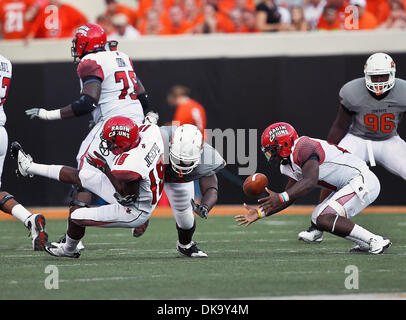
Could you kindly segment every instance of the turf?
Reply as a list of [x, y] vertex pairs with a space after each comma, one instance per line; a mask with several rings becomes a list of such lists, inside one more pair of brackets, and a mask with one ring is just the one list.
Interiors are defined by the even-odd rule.
[[[305, 244], [297, 240], [297, 233], [308, 227], [309, 215], [277, 215], [257, 222], [249, 227], [238, 227], [231, 216], [211, 217], [205, 221], [197, 217], [197, 230], [194, 237], [199, 247], [208, 253], [208, 259], [189, 259], [179, 257], [175, 247], [177, 235], [173, 218], [153, 218], [146, 233], [138, 239], [132, 237], [129, 229], [114, 229], [88, 228], [84, 240], [86, 248], [79, 259], [55, 258], [43, 252], [35, 252], [30, 249], [30, 242], [21, 223], [14, 221], [0, 221], [0, 299], [204, 299], [232, 299], [267, 298], [279, 296], [369, 293], [393, 293], [406, 292], [405, 256], [406, 242], [404, 235], [406, 224], [406, 216], [401, 214], [360, 214], [354, 221], [374, 232], [389, 237], [394, 244], [383, 255], [353, 254], [347, 253], [352, 243], [326, 233], [322, 244]], [[359, 271], [359, 289], [349, 290], [345, 288], [345, 267], [355, 265]], [[65, 232], [66, 220], [47, 220], [47, 227], [50, 240], [57, 240]], [[59, 274], [59, 288], [55, 290], [46, 289], [44, 283], [48, 274], [44, 269], [49, 265], [57, 266]]]

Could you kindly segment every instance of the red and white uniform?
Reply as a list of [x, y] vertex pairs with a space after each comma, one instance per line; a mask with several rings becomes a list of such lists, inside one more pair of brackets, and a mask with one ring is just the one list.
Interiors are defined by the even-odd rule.
[[10, 61], [6, 58], [0, 55], [0, 114], [0, 188], [1, 186], [1, 177], [3, 169], [4, 162], [7, 151], [8, 141], [8, 136], [6, 130], [4, 126], [6, 122], [6, 115], [4, 111], [4, 104], [6, 100], [11, 80], [12, 74], [12, 65]]
[[[101, 93], [98, 105], [92, 113], [94, 121], [96, 124], [82, 143], [77, 158], [79, 169], [84, 166], [88, 166], [84, 158], [87, 151], [98, 150], [100, 142], [100, 134], [105, 123], [109, 118], [117, 116], [124, 116], [130, 118], [138, 124], [141, 124], [144, 119], [142, 106], [136, 94], [138, 81], [133, 68], [132, 62], [128, 55], [119, 51], [103, 51], [87, 54], [80, 62], [77, 71], [82, 83], [92, 77], [96, 77], [102, 80], [101, 87]], [[107, 161], [111, 162], [112, 157]]]
[[140, 142], [138, 146], [130, 150], [115, 157], [111, 166], [111, 170], [113, 175], [123, 181], [130, 182], [135, 180], [139, 181], [139, 192], [135, 201], [130, 205], [125, 207], [118, 203], [113, 194], [116, 192], [109, 180], [103, 173], [86, 169], [82, 169], [79, 174], [80, 179], [83, 187], [98, 195], [110, 204], [94, 208], [82, 208], [75, 210], [70, 217], [77, 223], [87, 226], [116, 227], [134, 228], [143, 224], [149, 219], [161, 196], [164, 184], [164, 165], [163, 160], [164, 146], [162, 137], [158, 126], [151, 124], [140, 126]]
[[296, 140], [290, 156], [291, 163], [279, 166], [281, 173], [297, 181], [303, 179], [302, 171], [302, 167], [309, 158], [313, 155], [317, 155], [319, 159], [319, 172], [318, 185], [333, 191], [330, 196], [317, 206], [312, 215], [312, 221], [315, 223], [317, 216], [323, 212], [327, 207], [348, 218], [353, 217], [375, 200], [379, 194], [380, 188], [380, 184], [378, 178], [369, 169], [365, 162], [341, 147], [331, 144], [326, 141], [303, 136]]

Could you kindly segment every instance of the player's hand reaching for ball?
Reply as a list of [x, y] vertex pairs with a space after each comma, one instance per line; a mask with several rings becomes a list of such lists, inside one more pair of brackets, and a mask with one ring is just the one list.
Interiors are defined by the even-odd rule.
[[243, 225], [248, 226], [260, 218], [257, 208], [251, 207], [244, 203], [243, 205], [247, 211], [247, 213], [243, 215], [238, 215], [233, 218], [238, 222], [239, 227], [240, 226]]
[[103, 172], [105, 172], [108, 167], [108, 165], [106, 159], [101, 155], [98, 152], [94, 151], [94, 156], [93, 156], [89, 153], [86, 154], [86, 159], [89, 164]]
[[264, 213], [268, 215], [270, 213], [272, 214], [277, 212], [278, 211], [283, 208], [283, 207], [278, 194], [272, 191], [267, 188], [265, 188], [265, 189], [268, 194], [269, 195], [257, 201], [261, 203], [259, 207], [261, 208]]

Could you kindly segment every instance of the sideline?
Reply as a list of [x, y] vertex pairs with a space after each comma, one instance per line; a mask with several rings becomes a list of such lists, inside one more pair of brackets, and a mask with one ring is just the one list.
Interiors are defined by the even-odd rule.
[[[44, 215], [46, 219], [67, 219], [68, 215], [68, 207], [34, 207], [26, 209], [34, 213], [40, 213]], [[246, 212], [242, 205], [218, 205], [210, 212], [210, 216], [232, 216]], [[376, 214], [387, 213], [406, 214], [406, 206], [371, 206], [360, 212], [363, 214]], [[283, 214], [294, 215], [310, 215], [314, 207], [315, 206], [302, 206], [298, 205], [296, 206], [292, 206], [277, 214], [279, 215]], [[172, 210], [168, 207], [157, 207], [152, 214], [152, 217], [173, 217]], [[0, 221], [5, 220], [17, 220], [10, 215], [2, 213], [0, 216]]]

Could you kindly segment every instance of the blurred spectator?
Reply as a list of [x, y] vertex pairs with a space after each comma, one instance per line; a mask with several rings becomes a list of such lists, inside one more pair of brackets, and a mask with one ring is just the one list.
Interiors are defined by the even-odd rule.
[[115, 40], [125, 39], [129, 39], [129, 40], [138, 38], [140, 36], [140, 32], [130, 24], [128, 23], [128, 19], [126, 15], [122, 14], [117, 14], [112, 17], [111, 21], [114, 28], [114, 32], [110, 35], [111, 38]]
[[41, 10], [38, 17], [35, 21], [29, 33], [29, 38], [71, 38], [78, 27], [88, 22], [87, 18], [81, 11], [70, 5], [63, 3], [59, 0], [49, 0], [47, 5]]
[[317, 29], [322, 30], [339, 30], [341, 27], [341, 21], [338, 13], [338, 9], [333, 5], [326, 5], [324, 8], [323, 13], [319, 20], [318, 24]]
[[257, 16], [257, 28], [264, 32], [289, 30], [291, 21], [289, 10], [283, 7], [277, 6], [273, 0], [264, 0], [256, 6]]
[[100, 15], [96, 17], [96, 23], [100, 25], [105, 31], [107, 35], [110, 35], [115, 31], [111, 19], [106, 16], [103, 14]]
[[255, 1], [253, 0], [220, 0], [217, 5], [219, 9], [220, 12], [227, 15], [231, 9], [236, 8], [243, 9], [247, 9], [253, 11], [255, 10]]
[[163, 24], [162, 24], [160, 19], [160, 15], [158, 11], [154, 9], [149, 9], [146, 14], [146, 16], [142, 23], [140, 24], [139, 31], [140, 31], [142, 35], [161, 35], [165, 32]]
[[23, 39], [28, 35], [33, 23], [35, 19], [38, 15], [40, 11], [40, 5], [39, 1], [33, 0], [2, 0], [0, 3], [0, 25], [2, 38], [7, 40], [10, 39]]
[[178, 122], [177, 124], [181, 125], [186, 124], [192, 124], [198, 127], [200, 131], [204, 134], [204, 130], [206, 127], [206, 113], [204, 107], [194, 99], [190, 98], [190, 89], [184, 86], [180, 85], [174, 85], [170, 90], [167, 97], [168, 104], [172, 107], [176, 108], [174, 116], [173, 121]]
[[246, 32], [259, 32], [261, 31], [257, 28], [256, 17], [256, 13], [253, 11], [245, 9], [243, 9], [242, 12], [242, 19], [244, 26], [245, 33]]
[[129, 7], [125, 5], [119, 3], [115, 0], [105, 0], [106, 8], [106, 10], [104, 14], [106, 18], [110, 20], [111, 22], [112, 17], [117, 14], [122, 14], [126, 15], [128, 23], [134, 26], [136, 26], [137, 18], [136, 11]]
[[222, 14], [218, 12], [217, 6], [209, 2], [204, 5], [203, 10], [204, 18], [202, 22], [197, 25], [194, 29], [195, 32], [200, 33], [228, 33], [233, 32], [233, 26], [231, 21], [226, 17]]
[[183, 10], [185, 19], [190, 25], [194, 27], [195, 26], [200, 22], [204, 20], [204, 16], [201, 11], [201, 9], [196, 0], [184, 0], [183, 3]]
[[304, 0], [303, 7], [304, 18], [309, 24], [310, 29], [312, 30], [316, 29], [320, 18], [323, 13], [324, 8], [326, 5], [326, 0]]
[[390, 11], [388, 19], [378, 27], [381, 29], [405, 29], [406, 27], [406, 15], [404, 7], [402, 3], [397, 1], [391, 1], [390, 6]]
[[303, 8], [301, 7], [296, 6], [291, 8], [291, 18], [292, 22], [291, 29], [293, 31], [308, 31], [310, 28], [308, 23], [305, 19], [304, 17]]
[[232, 22], [233, 28], [232, 32], [237, 33], [245, 32], [244, 31], [244, 26], [242, 18], [242, 13], [241, 9], [235, 7], [229, 10], [228, 15], [231, 22]]
[[[378, 25], [378, 24], [377, 20], [373, 14], [366, 10], [366, 0], [350, 0], [350, 5], [357, 7], [358, 11], [358, 29], [360, 30], [371, 29], [375, 29]], [[345, 24], [344, 28], [348, 30], [349, 28]]]
[[179, 34], [183, 34], [188, 32], [191, 31], [192, 26], [189, 22], [184, 19], [184, 15], [182, 10], [180, 6], [178, 5], [173, 5], [169, 10], [169, 23], [165, 26], [164, 33], [174, 35]]
[[138, 9], [137, 15], [139, 18], [137, 25], [138, 29], [142, 28], [141, 27], [146, 21], [147, 12], [151, 10], [151, 9], [156, 11], [160, 20], [160, 23], [164, 26], [170, 24], [169, 9], [171, 7], [174, 0], [147, 0], [147, 2], [144, 2], [143, 6], [146, 8], [142, 9]]

